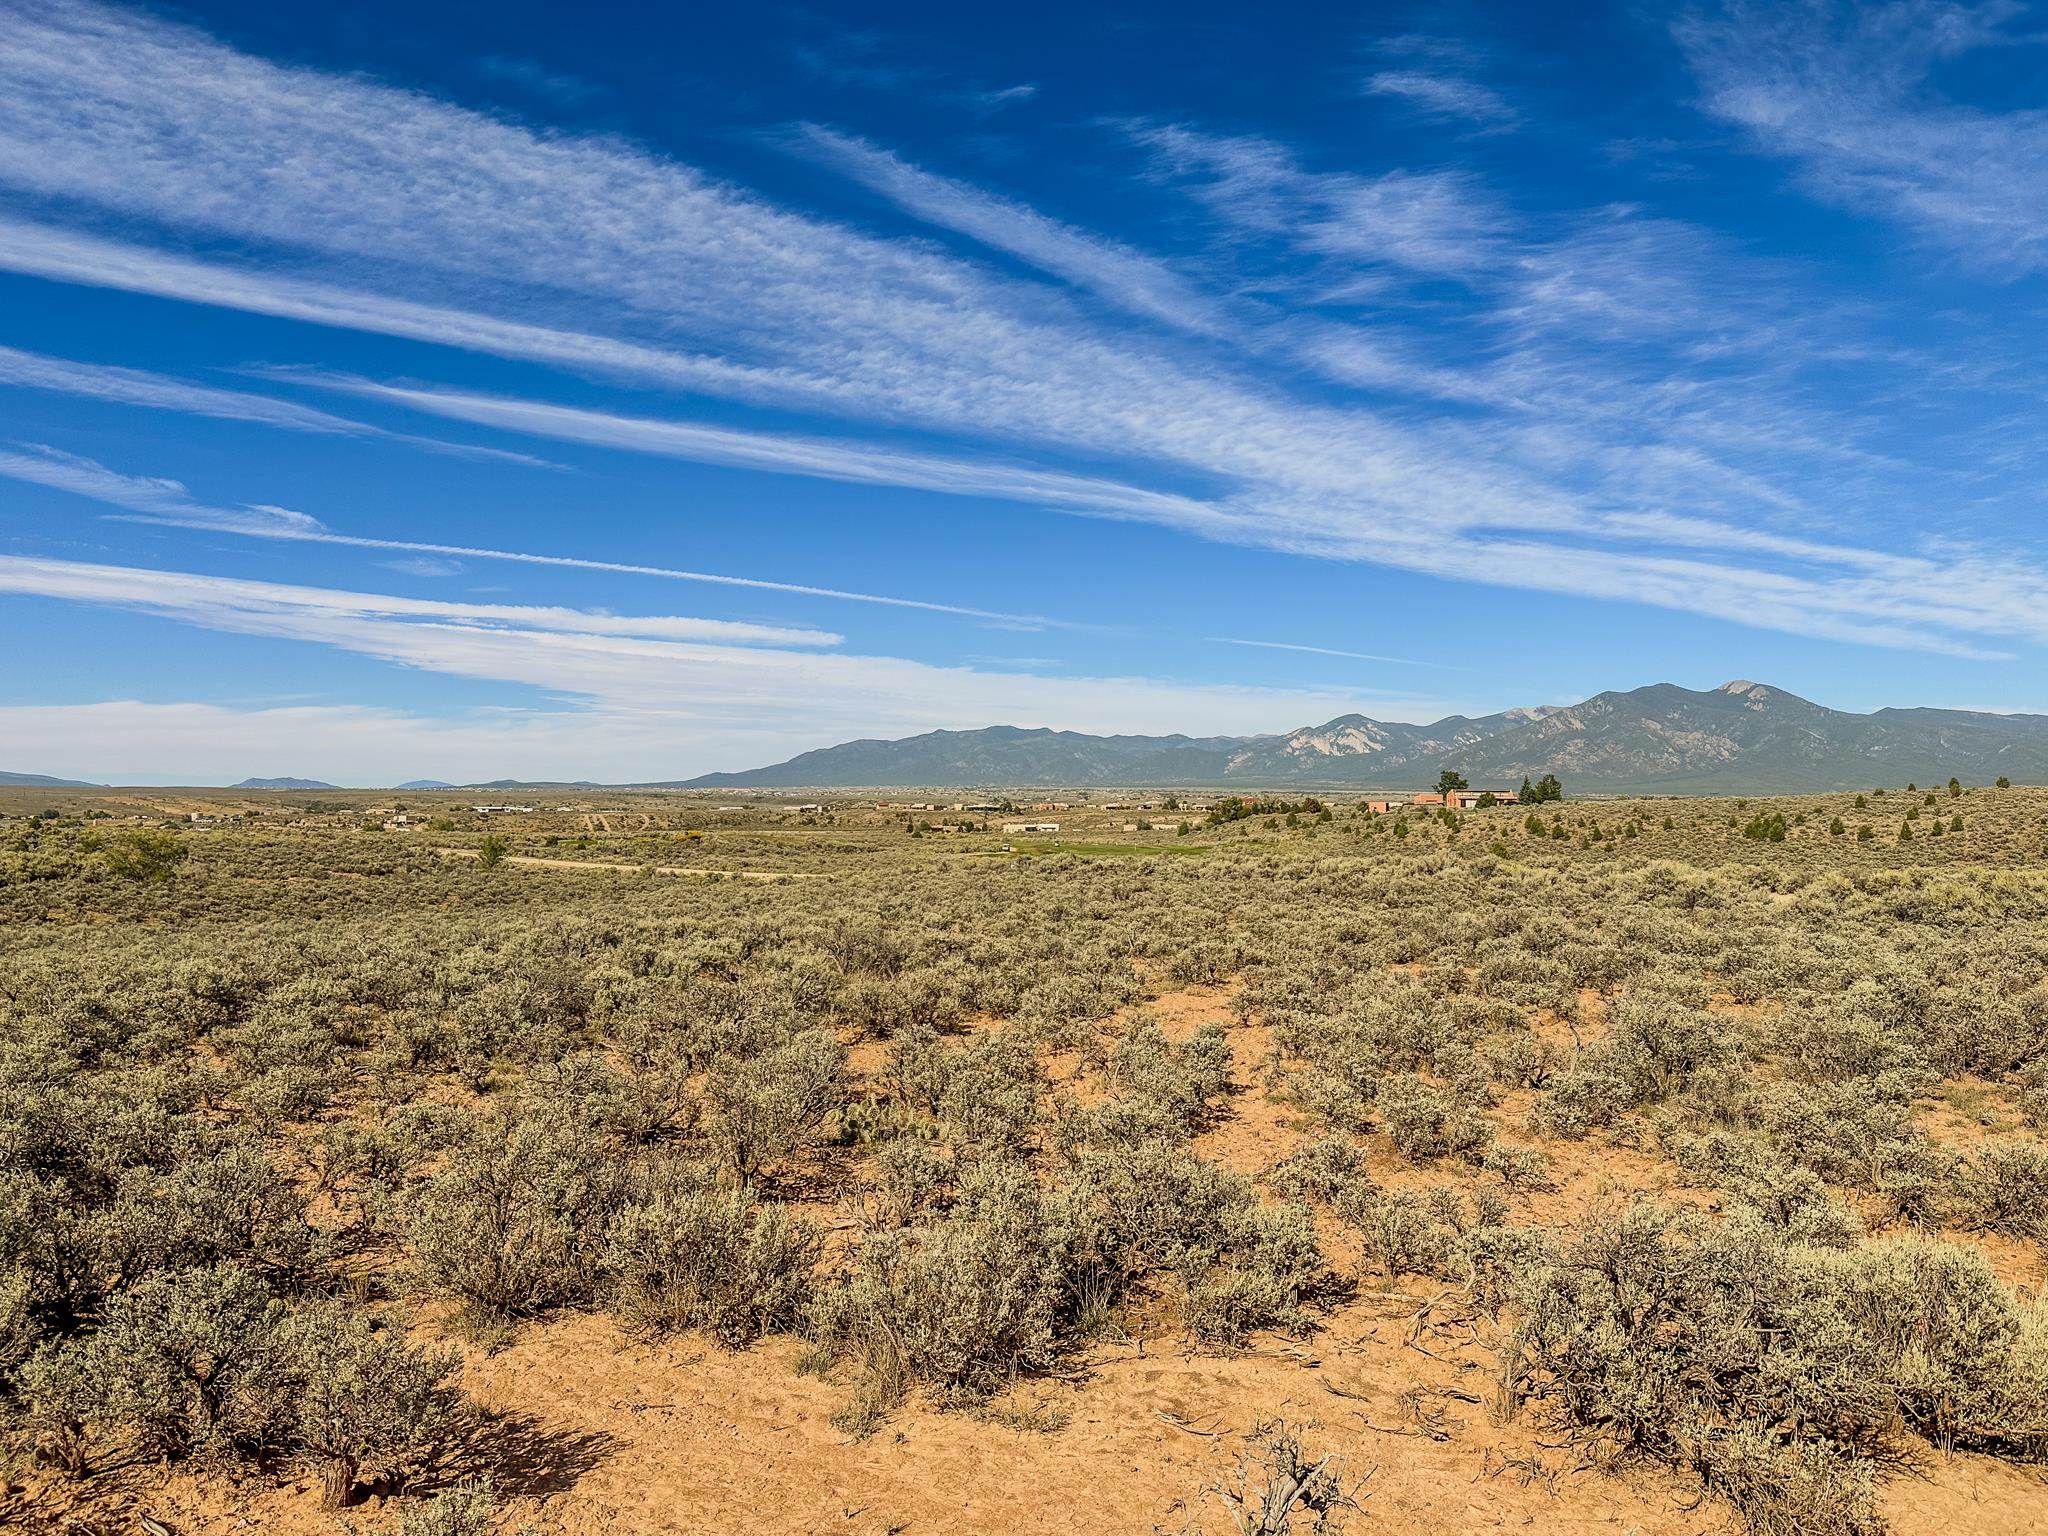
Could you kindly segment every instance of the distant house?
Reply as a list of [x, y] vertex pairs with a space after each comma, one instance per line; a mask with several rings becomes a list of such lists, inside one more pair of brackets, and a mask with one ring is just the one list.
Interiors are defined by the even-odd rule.
[[522, 814], [533, 814], [536, 808], [532, 805], [505, 804], [470, 805], [470, 812], [481, 815]]
[[1385, 814], [1393, 811], [1398, 803], [1387, 799], [1370, 799], [1365, 802], [1365, 808], [1369, 814]]
[[822, 804], [811, 803], [786, 805], [782, 808], [785, 812], [800, 814], [815, 814], [822, 813], [825, 809]]
[[1002, 831], [1011, 834], [1032, 834], [1057, 833], [1060, 829], [1060, 824], [1051, 822], [1016, 822], [1003, 824]]
[[1410, 803], [1419, 806], [1443, 807], [1455, 810], [1468, 810], [1476, 808], [1481, 800], [1490, 796], [1495, 805], [1513, 805], [1519, 803], [1518, 791], [1510, 789], [1466, 789], [1449, 791], [1445, 793], [1424, 792], [1414, 795]]
[[1068, 802], [1043, 801], [1027, 805], [1025, 809], [1036, 812], [1053, 811], [1062, 811], [1071, 807]]

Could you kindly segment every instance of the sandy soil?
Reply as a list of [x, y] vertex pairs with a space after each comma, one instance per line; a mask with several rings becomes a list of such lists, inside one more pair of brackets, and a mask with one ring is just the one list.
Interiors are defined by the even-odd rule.
[[[827, 1422], [846, 1389], [796, 1372], [789, 1340], [733, 1355], [691, 1340], [643, 1348], [598, 1317], [574, 1317], [527, 1329], [501, 1354], [472, 1357], [463, 1384], [480, 1402], [507, 1412], [494, 1449], [504, 1529], [597, 1536], [666, 1536], [670, 1533], [1128, 1533], [1229, 1532], [1228, 1512], [1208, 1490], [1236, 1469], [1259, 1419], [1286, 1419], [1317, 1452], [1340, 1455], [1361, 1502], [1348, 1527], [1355, 1532], [1477, 1533], [1511, 1529], [1632, 1536], [1700, 1536], [1733, 1528], [1681, 1480], [1650, 1469], [1597, 1470], [1529, 1424], [1491, 1422], [1492, 1373], [1452, 1324], [1407, 1343], [1419, 1297], [1399, 1292], [1354, 1303], [1307, 1347], [1276, 1341], [1248, 1356], [1220, 1360], [1123, 1345], [1089, 1362], [1079, 1381], [1030, 1383], [1002, 1406], [1018, 1414], [1065, 1414], [1065, 1427], [1049, 1431], [906, 1406], [870, 1439], [853, 1443]], [[181, 1536], [233, 1536], [245, 1532], [339, 1536], [312, 1483], [230, 1486], [185, 1474], [102, 1489], [89, 1508], [45, 1511], [42, 1528], [137, 1532], [144, 1512]], [[2037, 1473], [1974, 1456], [1930, 1457], [1923, 1469], [1894, 1478], [1884, 1499], [1897, 1536], [2025, 1536], [2048, 1527], [2048, 1488]], [[349, 1515], [364, 1533], [392, 1527], [396, 1511], [373, 1501]]]
[[[1234, 1528], [1214, 1489], [1247, 1461], [1259, 1423], [1284, 1419], [1316, 1453], [1338, 1456], [1360, 1502], [1346, 1530], [1455, 1536], [1504, 1530], [1611, 1536], [1705, 1536], [1734, 1530], [1723, 1506], [1700, 1502], [1694, 1483], [1652, 1467], [1603, 1468], [1529, 1418], [1496, 1422], [1495, 1367], [1486, 1327], [1435, 1282], [1371, 1279], [1306, 1342], [1271, 1337], [1240, 1357], [1189, 1356], [1171, 1339], [1103, 1344], [1056, 1379], [1028, 1381], [982, 1413], [941, 1413], [912, 1400], [863, 1441], [830, 1424], [850, 1385], [797, 1372], [798, 1344], [785, 1338], [736, 1354], [690, 1336], [651, 1346], [628, 1339], [604, 1316], [573, 1315], [525, 1327], [497, 1354], [466, 1346], [461, 1386], [495, 1418], [467, 1454], [470, 1468], [490, 1468], [501, 1498], [499, 1530], [547, 1536], [956, 1533], [1225, 1534]], [[176, 1536], [341, 1536], [340, 1516], [320, 1508], [316, 1485], [285, 1472], [232, 1484], [196, 1472], [134, 1468], [69, 1487], [0, 1493], [0, 1530], [146, 1533], [145, 1515]], [[1920, 1466], [1892, 1475], [1883, 1499], [1896, 1536], [2028, 1536], [2048, 1529], [2048, 1486], [2038, 1470], [1928, 1451]], [[1168, 991], [1143, 1006], [1176, 1041], [1214, 1020], [1229, 1029], [1236, 1079], [1224, 1113], [1194, 1143], [1201, 1157], [1256, 1175], [1307, 1136], [1263, 1085], [1271, 1031], [1233, 1019], [1229, 986]], [[1675, 1169], [1643, 1151], [1591, 1141], [1552, 1145], [1556, 1189], [1525, 1198], [1526, 1219], [1559, 1226], [1645, 1190], [1667, 1200], [1706, 1197], [1674, 1186]], [[1373, 1137], [1373, 1176], [1395, 1186], [1442, 1181], [1451, 1170], [1415, 1170]], [[1101, 1078], [1070, 1051], [1047, 1063], [1055, 1083], [1088, 1097]], [[346, 1514], [362, 1536], [396, 1529], [399, 1506], [374, 1500]], [[2039, 1248], [2001, 1255], [2022, 1282], [2042, 1283]], [[1511, 1098], [1494, 1115], [1509, 1140], [1518, 1137], [1521, 1106]], [[858, 1044], [853, 1070], [871, 1073], [885, 1054], [877, 1042]]]

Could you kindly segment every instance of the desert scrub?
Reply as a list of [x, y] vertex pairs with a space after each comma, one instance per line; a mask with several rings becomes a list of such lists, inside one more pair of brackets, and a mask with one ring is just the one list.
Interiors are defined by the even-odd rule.
[[1231, 1052], [1226, 1034], [1220, 1024], [1206, 1024], [1183, 1044], [1168, 1042], [1155, 1020], [1142, 1016], [1131, 1025], [1110, 1053], [1108, 1065], [1112, 1079], [1126, 1096], [1150, 1102], [1163, 1117], [1189, 1133], [1207, 1121], [1230, 1082]]
[[1903, 1428], [1937, 1441], [2027, 1455], [2040, 1448], [2048, 1410], [2038, 1319], [2022, 1310], [1977, 1255], [1944, 1243], [1905, 1238], [1842, 1250], [1787, 1244], [1757, 1221], [1713, 1223], [1644, 1205], [1598, 1219], [1570, 1249], [1529, 1267], [1514, 1292], [1522, 1316], [1505, 1367], [1510, 1402], [1533, 1403], [1615, 1452], [1640, 1452], [1702, 1473], [1761, 1531], [1788, 1530], [1788, 1510], [1826, 1530], [1875, 1530], [1866, 1476]]
[[949, 1139], [962, 1146], [994, 1151], [1021, 1148], [1035, 1133], [1044, 1081], [1035, 1046], [1015, 1029], [989, 1030], [958, 1042], [949, 1042], [926, 1024], [907, 1029], [893, 1044], [885, 1075], [898, 1102], [935, 1119]]
[[2048, 1235], [2048, 1147], [2014, 1138], [1986, 1142], [1974, 1155], [1958, 1161], [1951, 1174], [1956, 1214], [1968, 1225], [2016, 1236], [2040, 1238]]
[[844, 1049], [828, 1030], [809, 1030], [748, 1060], [722, 1060], [714, 1063], [705, 1086], [707, 1132], [716, 1157], [737, 1178], [748, 1183], [803, 1149], [820, 1131], [826, 1118], [842, 1101]]
[[945, 1406], [983, 1401], [1008, 1385], [1021, 1372], [1047, 1367], [1057, 1360], [1062, 1323], [1073, 1317], [1077, 1227], [1064, 1202], [1043, 1196], [1028, 1170], [1014, 1163], [989, 1160], [963, 1176], [960, 1197], [946, 1217], [864, 1237], [849, 1275], [820, 1294], [810, 1319], [813, 1336], [825, 1357], [854, 1362], [857, 1395], [844, 1423], [865, 1431], [915, 1383]]
[[1492, 1128], [1483, 1113], [1451, 1093], [1414, 1073], [1399, 1073], [1381, 1081], [1375, 1100], [1376, 1116], [1398, 1150], [1411, 1162], [1424, 1163], [1451, 1156], [1478, 1163], [1492, 1139]]
[[616, 1306], [627, 1326], [646, 1335], [699, 1327], [728, 1347], [740, 1347], [769, 1332], [792, 1329], [809, 1303], [821, 1244], [814, 1226], [777, 1205], [763, 1202], [745, 1187], [718, 1183], [704, 1169], [673, 1159], [662, 1159], [643, 1171], [613, 1230], [607, 1266], [614, 1278]]
[[[206, 837], [168, 882], [113, 878], [80, 817], [0, 823], [0, 1394], [23, 1430], [34, 1380], [45, 1447], [91, 1468], [158, 1444], [169, 1455], [340, 1478], [354, 1456], [356, 1491], [455, 1470], [433, 1445], [349, 1448], [348, 1431], [433, 1418], [442, 1382], [380, 1352], [397, 1338], [373, 1305], [400, 1276], [500, 1335], [509, 1316], [603, 1304], [636, 1331], [688, 1327], [734, 1341], [839, 1315], [828, 1350], [877, 1402], [910, 1387], [963, 1403], [1120, 1329], [1226, 1350], [1268, 1328], [1307, 1329], [1340, 1296], [1298, 1201], [1364, 1249], [1362, 1278], [1431, 1270], [1502, 1330], [1601, 1315], [1593, 1278], [1530, 1314], [1523, 1304], [1572, 1251], [1507, 1217], [1499, 1191], [1542, 1212], [1543, 1153], [1468, 1138], [1460, 1124], [1529, 1113], [1559, 1165], [1582, 1161], [1565, 1137], [1623, 1140], [1671, 1162], [1717, 1212], [1667, 1227], [1653, 1279], [1626, 1243], [1595, 1269], [1665, 1324], [1564, 1358], [1602, 1402], [1650, 1397], [1638, 1451], [1696, 1469], [1761, 1526], [1851, 1529], [1898, 1448], [1923, 1435], [2019, 1457], [2038, 1454], [2041, 1330], [2034, 1314], [1942, 1257], [1956, 1227], [2032, 1231], [2048, 1070], [2048, 794], [1973, 792], [1963, 836], [1860, 839], [1826, 829], [1898, 826], [1897, 788], [1850, 793], [1725, 802], [1542, 806], [1537, 832], [1341, 814], [1315, 836], [1253, 816], [1204, 833], [1202, 861], [967, 858], [962, 842], [864, 830], [847, 810], [795, 837], [727, 838], [716, 859], [833, 880], [735, 884], [449, 864], [418, 844], [272, 808]], [[1231, 1016], [1274, 1042], [1261, 1068], [1313, 1142], [1252, 1182], [1195, 1154], [1231, 1087], [1222, 1037], [1171, 1042], [1141, 1017], [1160, 985], [1228, 980]], [[690, 862], [724, 835], [683, 843], [690, 803], [650, 796], [631, 834], [538, 815], [531, 835], [599, 861]], [[265, 1340], [210, 1380], [203, 1347], [171, 1359], [114, 1344], [147, 1317], [154, 1338]], [[1366, 1175], [1396, 1133], [1445, 1189], [1396, 1197]], [[306, 1428], [294, 1350], [362, 1388]], [[850, 1217], [845, 1243], [814, 1250], [778, 1191]], [[1993, 1137], [1951, 1146], [1928, 1104], [1970, 1093]], [[330, 1300], [364, 1329], [284, 1348], [298, 1318]], [[1567, 1401], [1522, 1355], [1535, 1412]], [[1865, 1239], [1851, 1210], [1882, 1232], [1917, 1229], [1925, 1249]], [[1757, 813], [1786, 824], [1784, 842], [1740, 836]], [[487, 827], [455, 812], [448, 827], [474, 844]]]
[[402, 1218], [416, 1282], [428, 1291], [455, 1297], [476, 1323], [487, 1325], [593, 1300], [600, 1289], [611, 1229], [628, 1191], [618, 1151], [585, 1124], [565, 1115], [514, 1104], [479, 1117], [449, 1153], [445, 1168], [410, 1192]]

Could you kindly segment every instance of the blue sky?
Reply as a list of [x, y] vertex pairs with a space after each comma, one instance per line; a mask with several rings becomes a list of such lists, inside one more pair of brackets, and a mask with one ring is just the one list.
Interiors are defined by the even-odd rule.
[[1400, 720], [1577, 699], [1604, 688], [1756, 677], [1831, 704], [2048, 709], [2042, 321], [2048, 249], [2048, 18], [2021, 6], [1109, 6], [101, 5], [0, 0], [0, 656], [0, 767], [136, 782], [202, 782], [284, 772], [355, 782], [491, 776], [665, 778], [754, 764], [845, 738], [1004, 722], [1130, 732], [1282, 730], [1352, 710]]

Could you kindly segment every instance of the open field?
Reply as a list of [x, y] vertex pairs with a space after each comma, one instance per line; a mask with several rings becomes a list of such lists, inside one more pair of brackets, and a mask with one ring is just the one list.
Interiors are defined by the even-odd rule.
[[1001, 815], [837, 796], [810, 812], [772, 796], [539, 791], [533, 813], [477, 816], [467, 795], [0, 790], [0, 1527], [91, 1532], [466, 1532], [1236, 1532], [1232, 1500], [1299, 1483], [1291, 1530], [2008, 1534], [2048, 1525], [2048, 790], [1947, 786], [1825, 796], [1577, 803], [1446, 816], [1296, 800], [1226, 819], [1075, 797], [1052, 840], [1001, 833]]

